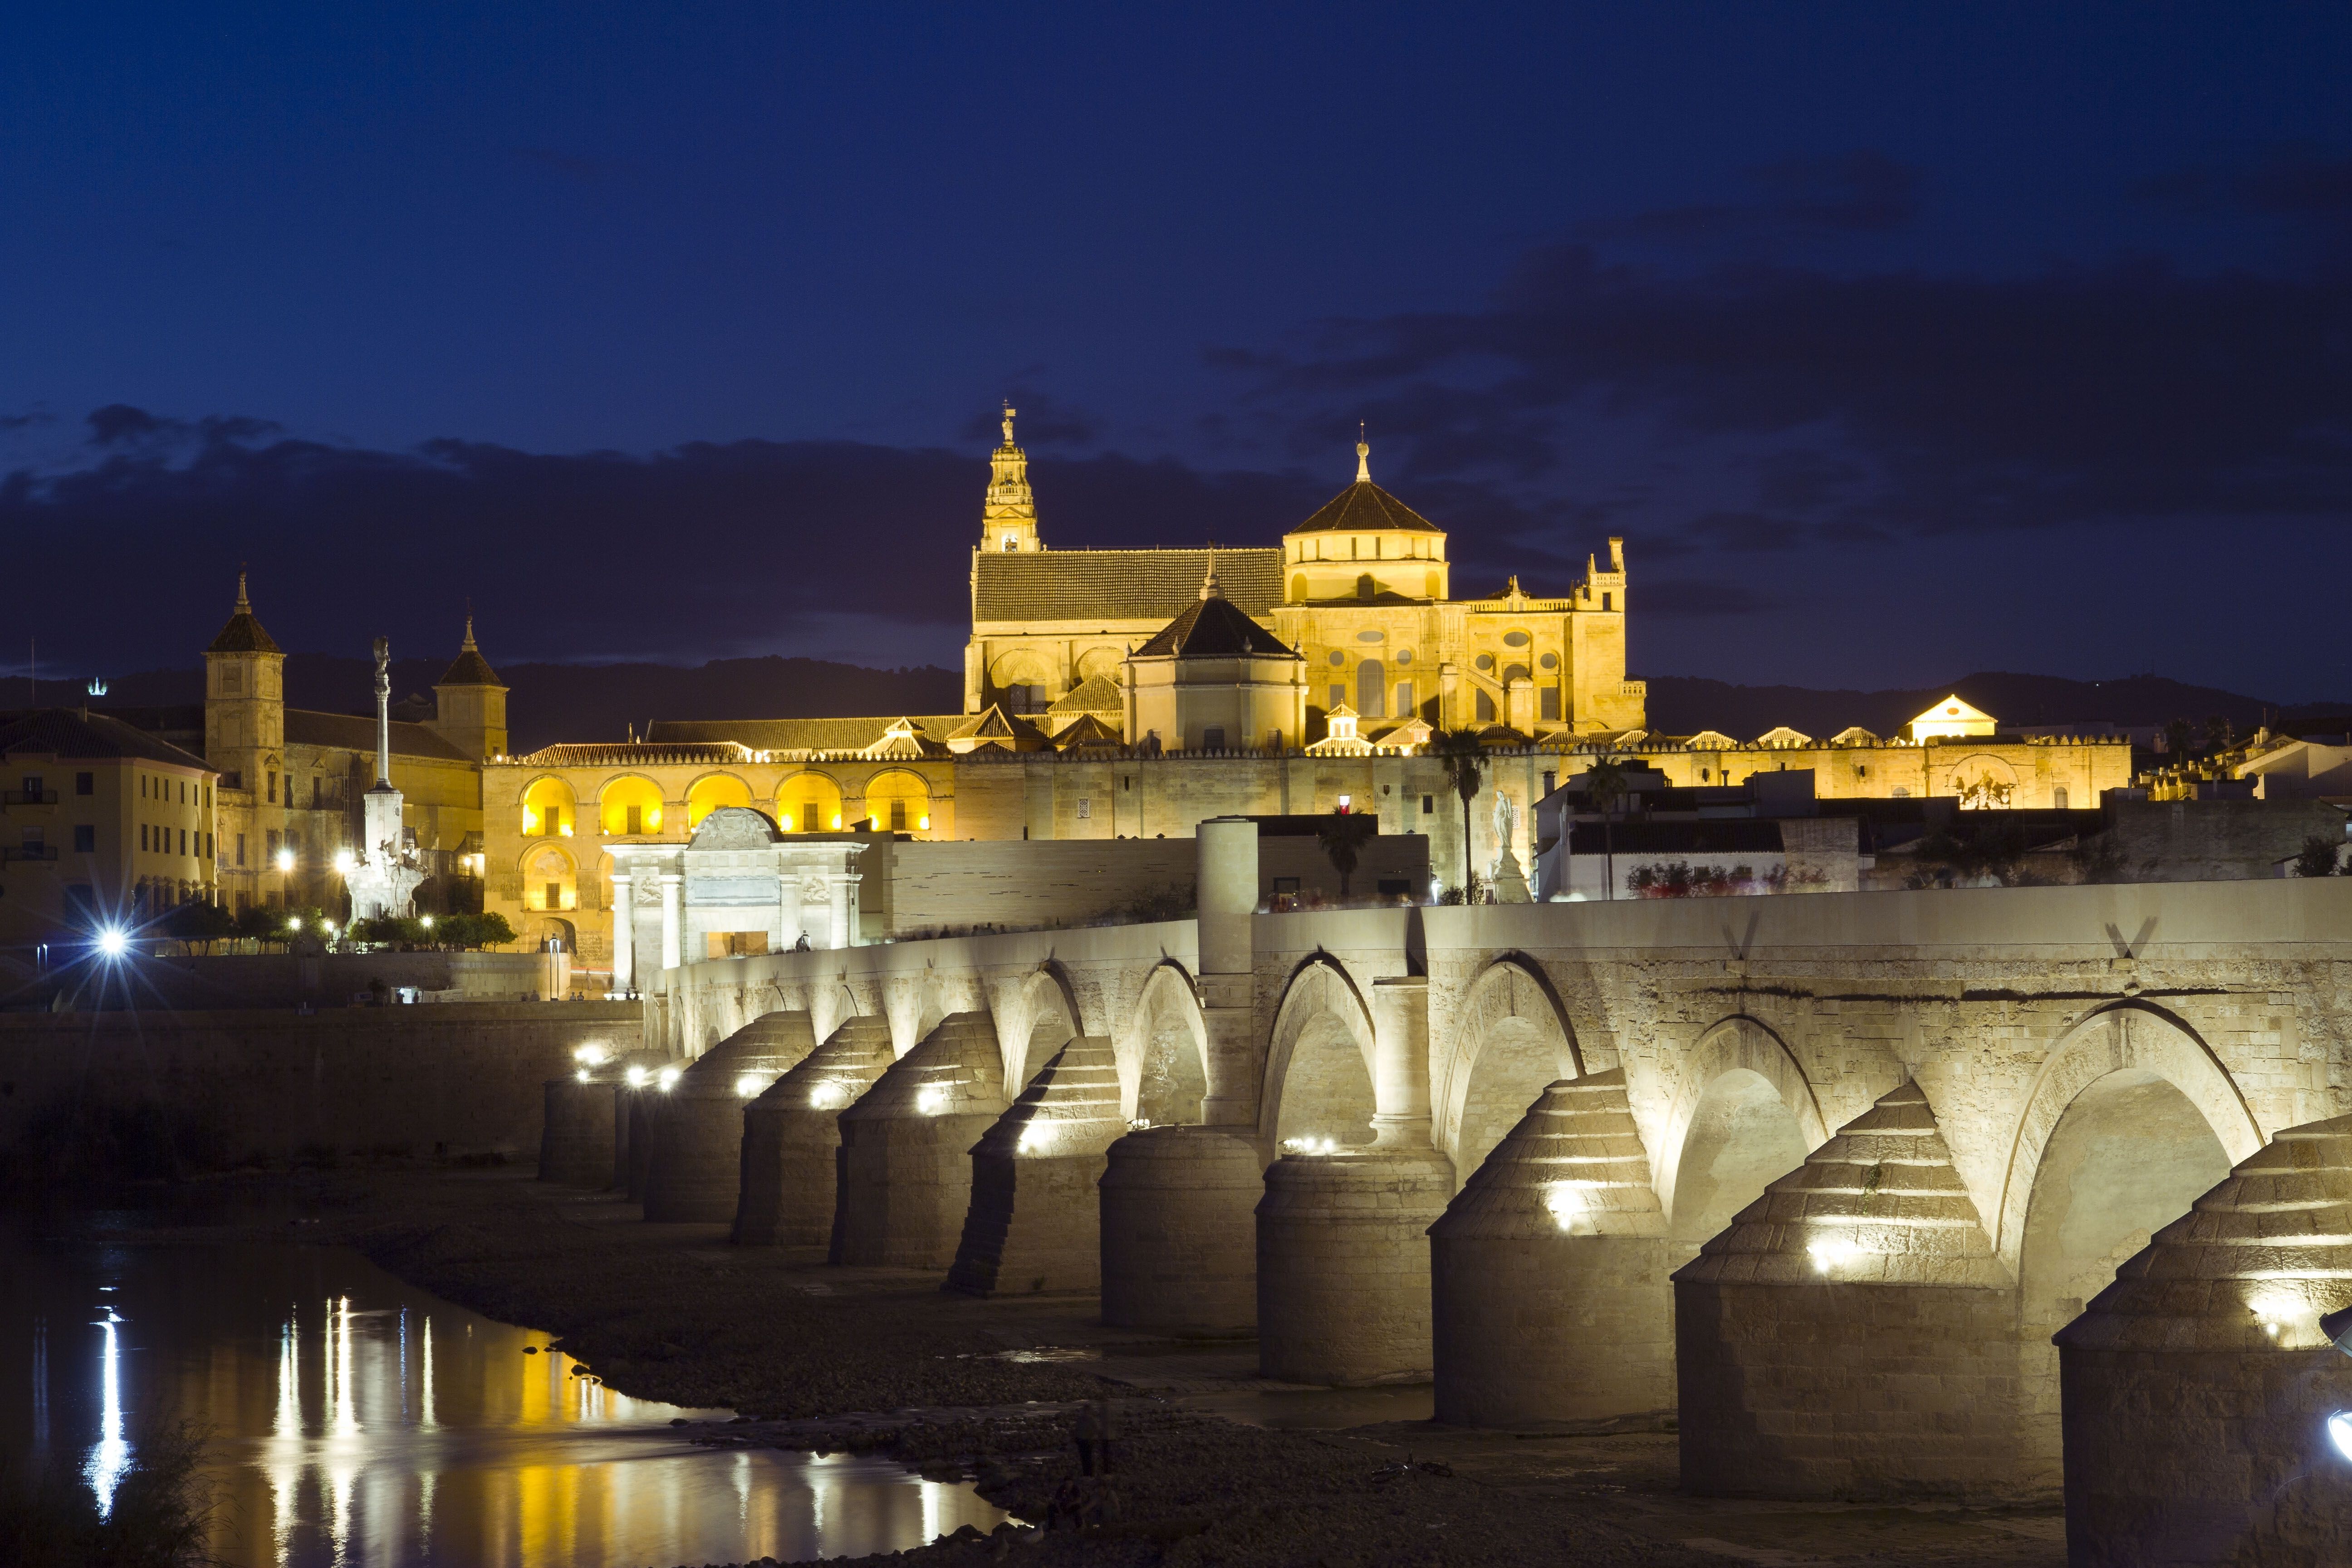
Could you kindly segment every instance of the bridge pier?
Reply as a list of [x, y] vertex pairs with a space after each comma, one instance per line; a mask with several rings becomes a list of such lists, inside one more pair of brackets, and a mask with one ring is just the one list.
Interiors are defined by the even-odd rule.
[[616, 1089], [611, 1075], [583, 1068], [577, 1076], [548, 1079], [544, 1085], [542, 1133], [539, 1170], [540, 1181], [598, 1190], [612, 1184], [614, 1170]]
[[2352, 1116], [2283, 1130], [2120, 1268], [2115, 1282], [2059, 1333], [2069, 1562], [2095, 1568], [2143, 1564], [2329, 1563], [2342, 1562], [2352, 1535], [2352, 1491], [2345, 1484], [2349, 1455], [2330, 1419], [2352, 1409], [2352, 1361], [2331, 1345], [2319, 1320], [2352, 1304], [2352, 1244], [2344, 1217], [2352, 1208]]
[[662, 1104], [654, 1127], [644, 1202], [646, 1220], [665, 1223], [733, 1221], [740, 1186], [740, 1154], [746, 1104], [815, 1047], [809, 1016], [803, 1012], [770, 1013], [741, 1026], [693, 1062], [661, 1093]]
[[1099, 1243], [1103, 1320], [1107, 1324], [1188, 1336], [1245, 1333], [1256, 1324], [1256, 1267], [1253, 1213], [1265, 1191], [1262, 1158], [1255, 1143], [1229, 1130], [1201, 1126], [1168, 1126], [1131, 1132], [1110, 1144], [1099, 1186]]
[[1459, 1426], [1498, 1426], [1554, 1420], [1597, 1420], [1670, 1409], [1675, 1402], [1673, 1310], [1664, 1218], [1621, 1068], [1549, 1085], [1457, 1194], [1430, 1233], [1436, 1419]]
[[1685, 1489], [1704, 1494], [1819, 1498], [1943, 1496], [1990, 1500], [2019, 1491], [2015, 1283], [1996, 1258], [1924, 1093], [1906, 1080], [1776, 1183], [1675, 1277], [1682, 1478]]
[[1265, 1172], [1265, 1195], [1257, 1207], [1258, 1321], [1263, 1375], [1293, 1382], [1351, 1384], [1428, 1376], [1432, 1366], [1430, 1250], [1424, 1233], [1443, 1214], [1454, 1186], [1452, 1163], [1431, 1142], [1425, 977], [1406, 974], [1374, 984], [1373, 1144], [1333, 1153], [1286, 1153]]
[[994, 1026], [985, 1012], [950, 1014], [911, 1051], [885, 1070], [871, 1089], [839, 1116], [842, 1147], [840, 1217], [834, 1262], [944, 1270], [952, 1263], [971, 1196], [972, 1169], [969, 1151], [1004, 1111], [1003, 1056]]
[[944, 1288], [977, 1295], [1097, 1289], [1101, 1280], [1097, 1184], [1107, 1164], [1106, 1150], [1125, 1131], [1116, 1057], [1108, 1038], [1080, 1037], [1065, 1045], [971, 1151], [972, 1194], [959, 1248]]
[[732, 1239], [739, 1244], [829, 1247], [836, 1221], [840, 1112], [866, 1091], [892, 1061], [889, 1025], [882, 1016], [859, 1016], [843, 1020], [810, 1055], [781, 1077], [744, 1110], [740, 1192]]

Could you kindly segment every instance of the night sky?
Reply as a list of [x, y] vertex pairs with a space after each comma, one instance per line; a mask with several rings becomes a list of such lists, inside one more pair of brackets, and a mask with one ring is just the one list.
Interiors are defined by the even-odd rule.
[[1000, 399], [1017, 402], [1049, 545], [1268, 543], [1349, 479], [1361, 419], [1379, 480], [1451, 531], [1456, 588], [1561, 592], [1612, 532], [1628, 539], [1634, 672], [1869, 689], [2001, 668], [2095, 679], [2147, 670], [2289, 701], [2352, 697], [2342, 605], [2352, 437], [2352, 10], [2314, 6], [1271, 6], [614, 7], [16, 8], [0, 33], [0, 531], [16, 588], [0, 610], [0, 668], [115, 672], [194, 662], [249, 559], [263, 620], [291, 650], [452, 647], [469, 596], [492, 661], [806, 653], [880, 665], [961, 662], [971, 547]]

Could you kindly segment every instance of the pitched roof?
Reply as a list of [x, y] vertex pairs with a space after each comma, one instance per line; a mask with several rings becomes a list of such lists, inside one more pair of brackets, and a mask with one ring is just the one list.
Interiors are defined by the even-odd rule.
[[0, 727], [0, 753], [26, 752], [55, 756], [62, 760], [134, 758], [209, 773], [215, 772], [202, 758], [110, 715], [68, 709], [35, 710]]
[[[648, 742], [674, 746], [732, 742], [756, 751], [861, 752], [875, 744], [898, 720], [896, 715], [723, 721], [657, 721], [648, 726], [646, 736]], [[941, 742], [967, 721], [967, 714], [908, 716], [908, 722], [929, 742]]]
[[[289, 708], [284, 710], [284, 738], [286, 744], [349, 750], [373, 755], [377, 746], [376, 721], [373, 715], [331, 713]], [[389, 725], [393, 755], [471, 762], [473, 758], [425, 725], [395, 721]]]
[[1048, 712], [1054, 714], [1124, 712], [1125, 700], [1118, 686], [1107, 676], [1097, 675], [1087, 679], [1071, 691], [1049, 706]]
[[502, 683], [479, 652], [473, 633], [472, 619], [469, 614], [459, 654], [436, 684], [440, 686], [486, 686], [504, 688]]
[[1077, 720], [1054, 736], [1054, 744], [1062, 751], [1076, 748], [1118, 748], [1125, 745], [1122, 730], [1109, 725], [1097, 713], [1081, 713]]
[[656, 742], [559, 743], [506, 760], [509, 765], [537, 767], [698, 765], [741, 763], [753, 760], [751, 750], [736, 742], [667, 743]]
[[1017, 752], [1047, 749], [1051, 745], [1043, 731], [1022, 717], [1007, 713], [1000, 704], [993, 704], [963, 722], [947, 738], [950, 750], [962, 754], [987, 745]]
[[240, 571], [237, 595], [231, 616], [222, 630], [206, 648], [206, 652], [235, 653], [254, 652], [282, 655], [282, 651], [261, 626], [252, 612], [247, 592], [245, 574]]
[[[1159, 619], [1173, 616], [1195, 599], [1212, 552], [1206, 550], [984, 552], [975, 557], [972, 616], [978, 621], [1063, 620], [1066, 621]], [[1215, 550], [1215, 566], [1227, 596], [1249, 614], [1263, 613], [1283, 601], [1281, 549]]]
[[1302, 523], [1287, 532], [1402, 531], [1432, 533], [1444, 531], [1369, 479], [1360, 478]]
[[1207, 597], [1197, 597], [1139, 649], [1134, 657], [1220, 658], [1252, 657], [1299, 658], [1298, 655], [1220, 593], [1213, 592]]

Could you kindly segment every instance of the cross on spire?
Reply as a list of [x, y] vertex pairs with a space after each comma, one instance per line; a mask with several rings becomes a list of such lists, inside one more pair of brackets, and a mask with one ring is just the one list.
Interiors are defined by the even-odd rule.
[[1364, 424], [1360, 420], [1360, 438], [1355, 448], [1360, 460], [1356, 481], [1360, 483], [1369, 483], [1370, 479], [1368, 462], [1370, 447], [1364, 435]]

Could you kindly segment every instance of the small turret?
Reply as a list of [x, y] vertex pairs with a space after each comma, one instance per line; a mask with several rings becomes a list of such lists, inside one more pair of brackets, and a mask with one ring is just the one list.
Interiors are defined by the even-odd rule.
[[435, 687], [436, 713], [430, 727], [468, 755], [482, 761], [504, 754], [508, 747], [507, 689], [478, 648], [469, 610], [460, 652]]

